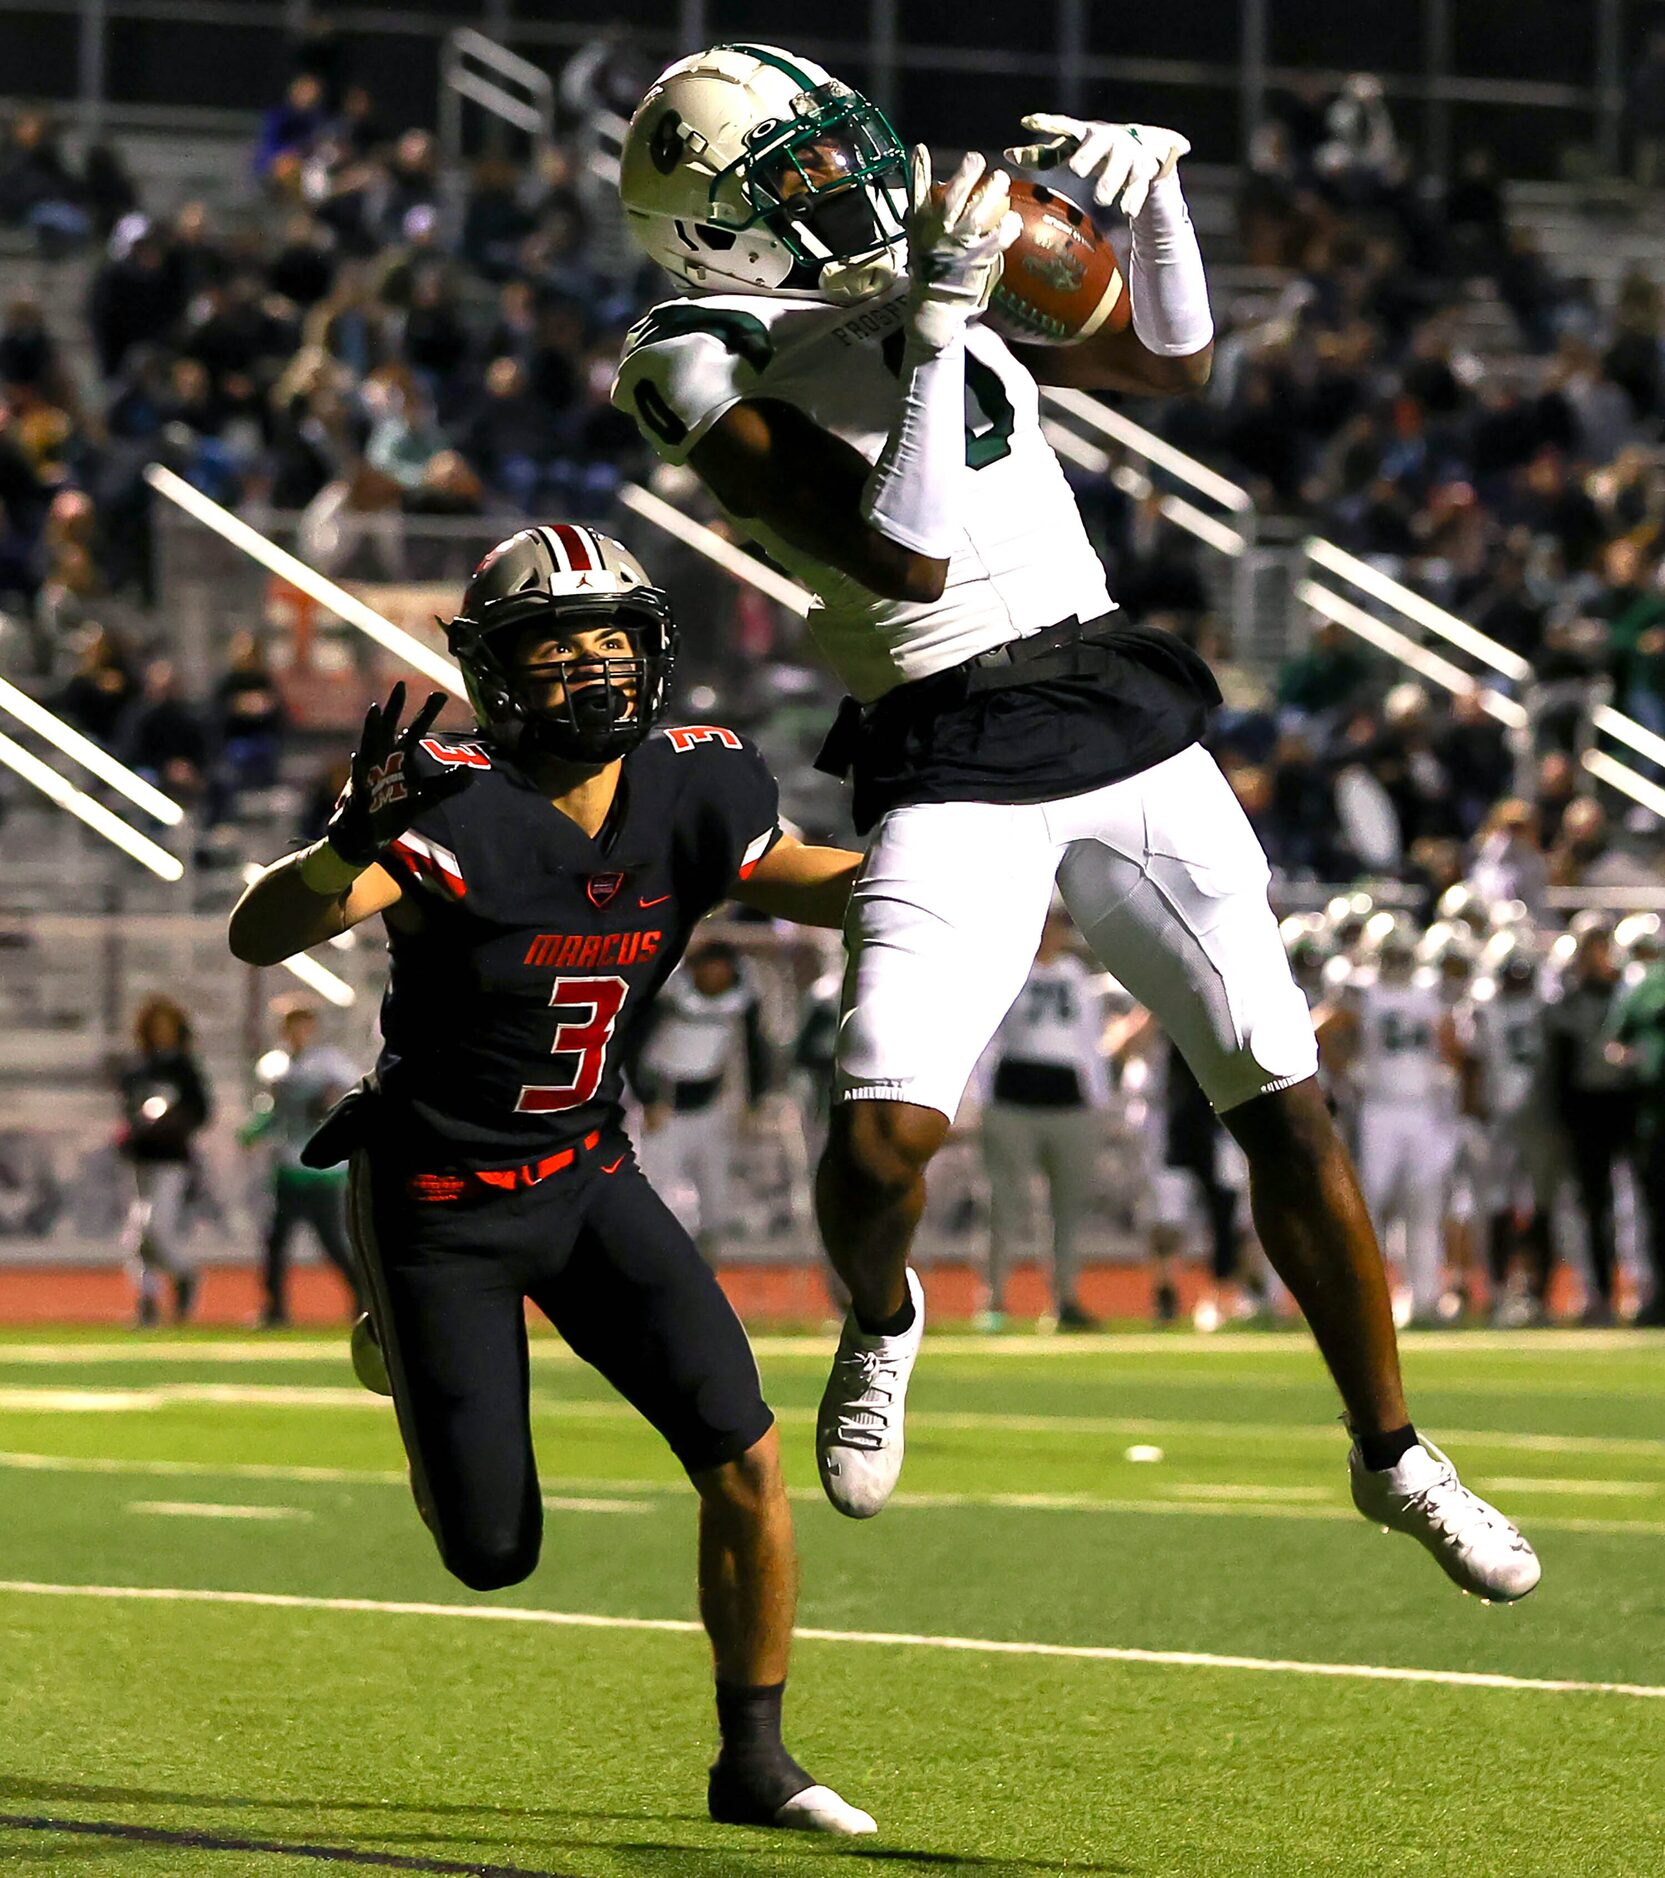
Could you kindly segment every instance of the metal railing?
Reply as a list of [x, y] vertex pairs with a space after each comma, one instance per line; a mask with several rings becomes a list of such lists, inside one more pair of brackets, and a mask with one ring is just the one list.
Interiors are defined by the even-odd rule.
[[[1535, 676], [1529, 661], [1368, 562], [1319, 537], [1307, 538], [1302, 555], [1310, 565], [1366, 594], [1380, 606], [1438, 638], [1514, 686], [1528, 686]], [[1294, 598], [1383, 650], [1425, 678], [1454, 694], [1476, 686], [1475, 675], [1433, 652], [1406, 632], [1397, 630], [1320, 581], [1308, 577], [1295, 584]], [[1665, 819], [1665, 788], [1607, 750], [1591, 747], [1581, 751], [1580, 762], [1591, 776]], [[1665, 739], [1607, 703], [1595, 703], [1588, 714], [1592, 731], [1621, 743], [1653, 763], [1665, 766]], [[1526, 728], [1528, 712], [1518, 701], [1487, 685], [1477, 694], [1487, 712], [1513, 728]]]
[[[1260, 519], [1251, 493], [1087, 392], [1064, 387], [1042, 387], [1043, 431], [1058, 455], [1086, 473], [1105, 477], [1123, 493], [1140, 502], [1156, 493], [1161, 516], [1230, 562], [1231, 620], [1243, 643], [1233, 649], [1252, 660], [1265, 641], [1260, 575], [1266, 563], [1260, 549]], [[1171, 486], [1177, 482], [1189, 493], [1181, 494]]]
[[534, 160], [540, 159], [553, 142], [555, 131], [555, 87], [547, 71], [471, 27], [457, 27], [446, 36], [441, 55], [438, 121], [442, 148], [453, 172], [461, 164], [463, 149], [463, 102], [468, 99], [530, 138]]

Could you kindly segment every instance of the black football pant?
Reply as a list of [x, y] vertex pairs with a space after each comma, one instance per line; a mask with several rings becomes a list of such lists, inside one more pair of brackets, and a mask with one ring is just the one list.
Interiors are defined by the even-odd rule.
[[1183, 1147], [1169, 1162], [1170, 1166], [1193, 1175], [1202, 1191], [1209, 1224], [1211, 1247], [1211, 1273], [1216, 1283], [1232, 1282], [1240, 1275], [1240, 1240], [1238, 1223], [1239, 1193], [1220, 1178], [1216, 1143], [1212, 1138]]
[[323, 1180], [277, 1180], [274, 1187], [274, 1205], [264, 1247], [265, 1318], [269, 1323], [286, 1320], [290, 1243], [297, 1226], [310, 1226], [323, 1252], [345, 1280], [361, 1309], [362, 1300], [347, 1228], [346, 1184], [337, 1177]]
[[1591, 1275], [1600, 1300], [1609, 1305], [1613, 1303], [1616, 1256], [1614, 1213], [1614, 1164], [1632, 1153], [1635, 1107], [1628, 1091], [1580, 1091], [1576, 1105], [1565, 1119], [1580, 1206], [1585, 1218]]
[[744, 1329], [693, 1242], [641, 1174], [625, 1137], [611, 1134], [570, 1167], [528, 1187], [451, 1199], [417, 1199], [424, 1182], [383, 1155], [362, 1149], [353, 1156], [350, 1206], [353, 1235], [390, 1378], [417, 1502], [450, 1572], [476, 1590], [498, 1589], [527, 1578], [540, 1555], [542, 1508], [530, 1430], [525, 1300], [530, 1298], [577, 1355], [595, 1368], [661, 1433], [691, 1475], [745, 1454], [773, 1425]]

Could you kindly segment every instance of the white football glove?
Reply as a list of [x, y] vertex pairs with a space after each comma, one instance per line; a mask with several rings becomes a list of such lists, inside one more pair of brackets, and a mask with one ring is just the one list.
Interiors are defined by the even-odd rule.
[[940, 350], [986, 307], [1001, 272], [1002, 256], [1021, 231], [1021, 218], [1009, 206], [1009, 179], [1003, 170], [985, 175], [985, 159], [976, 152], [968, 154], [944, 186], [941, 200], [933, 199], [931, 158], [922, 144], [911, 151], [907, 233], [911, 286], [909, 320], [914, 333], [935, 350]]
[[1171, 174], [1179, 161], [1191, 148], [1188, 140], [1175, 131], [1157, 126], [1107, 123], [1043, 113], [1022, 117], [1023, 128], [1044, 134], [1042, 141], [1005, 150], [1006, 161], [1023, 168], [1050, 168], [1062, 163], [1082, 179], [1094, 179], [1093, 201], [1106, 207], [1119, 197], [1119, 208], [1132, 219], [1140, 213], [1153, 183]]

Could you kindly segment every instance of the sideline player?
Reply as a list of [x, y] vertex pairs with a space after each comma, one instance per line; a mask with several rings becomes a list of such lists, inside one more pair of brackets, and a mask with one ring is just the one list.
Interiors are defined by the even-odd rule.
[[1117, 210], [1133, 323], [1069, 348], [1008, 347], [981, 319], [1018, 223], [1003, 175], [972, 153], [938, 191], [923, 147], [908, 157], [880, 110], [815, 64], [775, 47], [742, 43], [690, 55], [661, 73], [635, 112], [621, 155], [621, 202], [638, 243], [689, 292], [653, 309], [632, 331], [613, 392], [664, 459], [690, 466], [732, 520], [818, 596], [808, 625], [852, 694], [822, 762], [853, 774], [855, 823], [873, 836], [851, 903], [835, 1119], [817, 1180], [820, 1227], [852, 1300], [817, 1431], [822, 1483], [839, 1511], [862, 1518], [882, 1509], [901, 1471], [905, 1393], [923, 1333], [923, 1293], [906, 1257], [924, 1203], [924, 1169], [943, 1142], [973, 1066], [1026, 977], [1055, 883], [1097, 958], [1163, 1023], [1247, 1154], [1259, 1238], [1306, 1315], [1348, 1409], [1353, 1495], [1362, 1513], [1418, 1537], [1465, 1589], [1513, 1598], [1537, 1582], [1537, 1559], [1508, 1521], [1462, 1487], [1448, 1461], [1418, 1440], [1404, 1399], [1383, 1265], [1352, 1168], [1315, 1083], [1316, 1041], [1267, 904], [1267, 861], [1200, 735], [1219, 691], [1205, 665], [1170, 635], [1119, 622], [1070, 490], [1040, 425], [1036, 379], [1149, 394], [1200, 387], [1210, 372], [1213, 332], [1202, 262], [1175, 168], [1189, 144], [1171, 130], [1042, 116], [1024, 120], [1039, 140], [1007, 154], [1024, 166], [1066, 165]]
[[644, 1105], [638, 1153], [646, 1176], [693, 1234], [707, 1260], [715, 1265], [733, 1225], [730, 1209], [732, 1163], [736, 1138], [735, 1103], [730, 1098], [729, 1062], [737, 1055], [743, 1056], [745, 1109], [754, 1115], [769, 1085], [770, 1055], [757, 988], [737, 949], [723, 940], [698, 943], [658, 997], [627, 1075]]
[[1553, 1121], [1547, 1078], [1547, 1043], [1538, 959], [1530, 934], [1507, 931], [1496, 935], [1485, 950], [1485, 972], [1476, 982], [1462, 1017], [1462, 1031], [1475, 1073], [1474, 1080], [1485, 1133], [1484, 1193], [1492, 1322], [1509, 1328], [1548, 1322], [1548, 1292], [1554, 1264], [1553, 1224], [1556, 1198], [1567, 1175], [1567, 1148]]
[[420, 1509], [449, 1571], [478, 1591], [521, 1582], [538, 1562], [543, 1514], [529, 1429], [525, 1298], [660, 1431], [699, 1490], [699, 1604], [714, 1652], [721, 1747], [709, 1781], [708, 1808], [718, 1822], [869, 1833], [873, 1820], [806, 1775], [782, 1745], [780, 1718], [796, 1591], [794, 1542], [773, 1424], [743, 1329], [697, 1249], [641, 1174], [620, 1123], [621, 1057], [700, 918], [729, 896], [806, 923], [839, 924], [857, 855], [804, 846], [779, 831], [776, 786], [756, 751], [728, 729], [658, 729], [677, 641], [669, 601], [621, 544], [580, 527], [523, 529], [480, 563], [449, 632], [481, 729], [463, 740], [428, 733], [443, 700], [437, 693], [402, 732], [403, 685], [368, 713], [349, 782], [323, 841], [277, 863], [247, 890], [231, 917], [231, 949], [249, 963], [270, 964], [381, 913], [392, 960], [376, 1076], [321, 1129], [308, 1158], [320, 1166], [350, 1156], [354, 1238]]
[[264, 1085], [251, 1118], [238, 1134], [243, 1146], [263, 1145], [270, 1151], [269, 1183], [272, 1209], [264, 1244], [264, 1303], [259, 1322], [261, 1329], [288, 1325], [289, 1248], [296, 1228], [307, 1224], [322, 1251], [347, 1286], [356, 1314], [363, 1309], [349, 1244], [344, 1171], [310, 1168], [302, 1158], [307, 1143], [327, 1114], [357, 1080], [358, 1068], [341, 1048], [319, 1041], [319, 1008], [304, 997], [290, 997], [278, 1006], [283, 1048], [260, 1059], [255, 1072]]
[[1018, 1252], [1036, 1173], [1043, 1177], [1051, 1225], [1053, 1319], [1060, 1332], [1086, 1332], [1100, 1327], [1079, 1300], [1079, 1238], [1092, 1204], [1109, 1091], [1107, 1071], [1100, 1045], [1105, 1026], [1104, 999], [1094, 987], [1093, 975], [1070, 947], [1075, 933], [1060, 908], [1047, 918], [1029, 977], [996, 1033], [988, 1055], [989, 1096], [982, 1115], [982, 1144], [989, 1186], [990, 1236], [982, 1326], [994, 1330], [1004, 1326], [1007, 1281]]
[[1438, 1325], [1444, 1288], [1444, 1218], [1459, 1146], [1458, 1075], [1460, 1055], [1454, 1018], [1431, 974], [1417, 970], [1415, 934], [1405, 916], [1387, 911], [1373, 916], [1362, 941], [1362, 961], [1335, 1002], [1319, 1019], [1320, 1040], [1347, 1072], [1357, 1097], [1362, 1187], [1375, 1221], [1402, 1227], [1407, 1295], [1403, 1317], [1418, 1326]]

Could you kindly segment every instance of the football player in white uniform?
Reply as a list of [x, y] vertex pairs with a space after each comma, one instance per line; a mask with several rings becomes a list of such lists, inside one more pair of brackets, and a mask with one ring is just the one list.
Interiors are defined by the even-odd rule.
[[684, 289], [632, 329], [613, 394], [667, 462], [689, 465], [733, 521], [817, 595], [809, 625], [851, 694], [822, 763], [853, 774], [856, 826], [873, 834], [851, 905], [833, 1125], [816, 1183], [820, 1228], [853, 1301], [820, 1414], [821, 1480], [838, 1510], [862, 1518], [883, 1508], [901, 1469], [903, 1400], [923, 1330], [923, 1295], [906, 1257], [924, 1201], [924, 1169], [942, 1143], [975, 1063], [1027, 976], [1055, 883], [1095, 955], [1167, 1028], [1250, 1160], [1255, 1219], [1267, 1252], [1303, 1308], [1338, 1385], [1356, 1438], [1349, 1467], [1359, 1510], [1417, 1536], [1463, 1586], [1497, 1598], [1524, 1595], [1539, 1575], [1527, 1543], [1414, 1434], [1402, 1390], [1385, 1274], [1353, 1171], [1315, 1086], [1316, 1041], [1267, 902], [1268, 865], [1229, 787], [1199, 740], [1218, 692], [1205, 665], [1170, 636], [1120, 621], [1063, 474], [1040, 427], [1037, 380], [1149, 394], [1193, 390], [1209, 376], [1213, 329], [1202, 262], [1176, 170], [1187, 140], [1157, 127], [1032, 116], [1015, 165], [1069, 167], [1111, 219], [1131, 296], [1131, 324], [1066, 348], [1008, 347], [981, 318], [1018, 225], [1005, 176], [973, 153], [935, 190], [927, 151], [906, 153], [878, 108], [816, 65], [775, 46], [719, 45], [668, 67], [637, 107], [621, 157], [621, 201], [636, 239]]
[[1568, 1172], [1568, 1154], [1553, 1121], [1547, 1079], [1547, 1041], [1538, 961], [1527, 935], [1503, 932], [1487, 945], [1481, 975], [1462, 1014], [1463, 1040], [1473, 1062], [1486, 1143], [1484, 1197], [1486, 1204], [1493, 1321], [1508, 1326], [1546, 1322], [1548, 1279], [1553, 1265], [1552, 1224], [1556, 1196]]
[[1320, 1021], [1320, 1036], [1341, 1051], [1359, 1102], [1360, 1168], [1364, 1192], [1374, 1220], [1402, 1226], [1411, 1322], [1436, 1323], [1444, 1287], [1443, 1222], [1458, 1150], [1457, 1045], [1454, 1021], [1433, 973], [1417, 969], [1415, 935], [1403, 916], [1383, 912], [1373, 917], [1364, 939], [1364, 959], [1334, 1007]]

